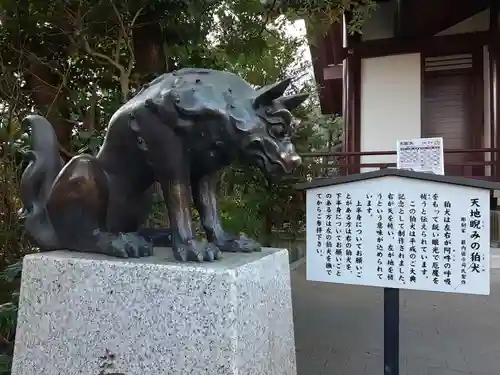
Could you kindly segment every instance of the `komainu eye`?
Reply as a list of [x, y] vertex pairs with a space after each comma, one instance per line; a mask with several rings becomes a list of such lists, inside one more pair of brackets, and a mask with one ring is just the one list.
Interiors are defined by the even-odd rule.
[[142, 150], [147, 151], [147, 146], [145, 140], [140, 136], [137, 137], [137, 141], [138, 147]]
[[271, 135], [277, 138], [284, 138], [286, 135], [286, 129], [284, 125], [282, 124], [275, 124], [277, 125], [272, 125], [270, 131], [271, 131]]

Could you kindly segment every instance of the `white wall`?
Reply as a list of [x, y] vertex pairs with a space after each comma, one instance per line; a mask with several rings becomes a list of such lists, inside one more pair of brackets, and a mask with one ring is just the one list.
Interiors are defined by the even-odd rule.
[[[421, 136], [421, 85], [420, 54], [400, 55], [363, 59], [361, 69], [361, 151], [388, 151], [395, 150], [397, 140], [417, 138]], [[385, 156], [365, 156], [361, 158], [361, 163], [381, 163], [396, 162], [395, 156], [387, 155]], [[369, 171], [366, 167], [363, 171]]]

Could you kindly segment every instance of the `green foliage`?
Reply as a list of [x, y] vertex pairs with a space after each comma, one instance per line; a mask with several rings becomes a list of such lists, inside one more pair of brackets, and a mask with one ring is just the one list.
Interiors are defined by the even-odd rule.
[[[15, 289], [11, 294], [10, 301], [0, 305], [0, 348], [2, 349], [0, 353], [0, 375], [9, 375], [12, 362], [12, 358], [14, 347], [14, 342], [18, 308], [19, 298], [19, 292]], [[22, 266], [22, 262], [17, 262], [7, 267], [0, 274], [0, 280], [5, 283], [14, 284], [19, 280], [21, 274]]]
[[[2, 269], [15, 261], [25, 254], [32, 251], [28, 240], [24, 235], [22, 224], [19, 218], [18, 212], [21, 207], [18, 188], [21, 174], [22, 158], [9, 150], [5, 143], [4, 154], [0, 162], [0, 269]], [[0, 302], [2, 293], [0, 289]]]
[[[158, 192], [154, 192], [151, 212], [145, 225], [147, 227], [168, 227], [169, 223], [168, 214], [165, 207], [165, 204], [162, 198], [162, 195]], [[157, 185], [157, 189], [159, 190], [161, 186]]]
[[340, 22], [344, 13], [349, 13], [350, 15], [347, 27], [349, 34], [361, 33], [363, 21], [369, 16], [376, 6], [375, 0], [301, 0], [297, 1], [281, 0], [263, 0], [267, 8], [279, 14], [286, 14], [288, 19], [292, 20], [301, 19], [305, 19], [309, 26], [311, 31], [320, 33], [325, 31], [333, 23]]
[[9, 374], [10, 370], [17, 316], [17, 308], [19, 295], [18, 290], [21, 264], [18, 260], [34, 249], [26, 237], [18, 213], [21, 206], [19, 195], [19, 185], [22, 169], [24, 165], [23, 151], [27, 145], [27, 140], [18, 120], [9, 108], [0, 104], [0, 229], [0, 270], [4, 270], [0, 274], [0, 375]]
[[16, 292], [12, 294], [12, 301], [0, 305], [0, 332], [3, 337], [13, 337], [13, 331], [14, 333], [17, 318], [18, 302], [19, 294]]

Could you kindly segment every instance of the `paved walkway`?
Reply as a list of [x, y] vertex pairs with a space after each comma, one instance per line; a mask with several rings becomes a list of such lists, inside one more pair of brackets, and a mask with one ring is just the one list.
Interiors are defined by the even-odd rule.
[[[500, 249], [494, 249], [492, 259], [491, 296], [473, 296], [431, 292], [401, 291], [400, 337], [400, 375], [500, 375]], [[301, 266], [292, 272], [292, 279], [298, 370], [298, 375], [383, 375], [383, 296], [382, 289], [367, 287], [351, 286], [309, 282], [305, 280], [305, 266]]]

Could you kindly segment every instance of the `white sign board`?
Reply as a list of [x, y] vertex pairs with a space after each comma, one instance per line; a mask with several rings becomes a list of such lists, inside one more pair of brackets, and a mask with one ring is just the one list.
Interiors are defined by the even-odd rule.
[[393, 176], [377, 178], [324, 187], [312, 188], [307, 191], [307, 279], [313, 281], [408, 289], [488, 295], [490, 290], [490, 255], [489, 190]]
[[442, 136], [437, 138], [424, 138], [409, 140], [401, 140], [397, 142], [397, 168], [400, 169], [411, 170], [419, 172], [428, 172], [441, 175], [444, 175], [444, 165], [443, 140]]

